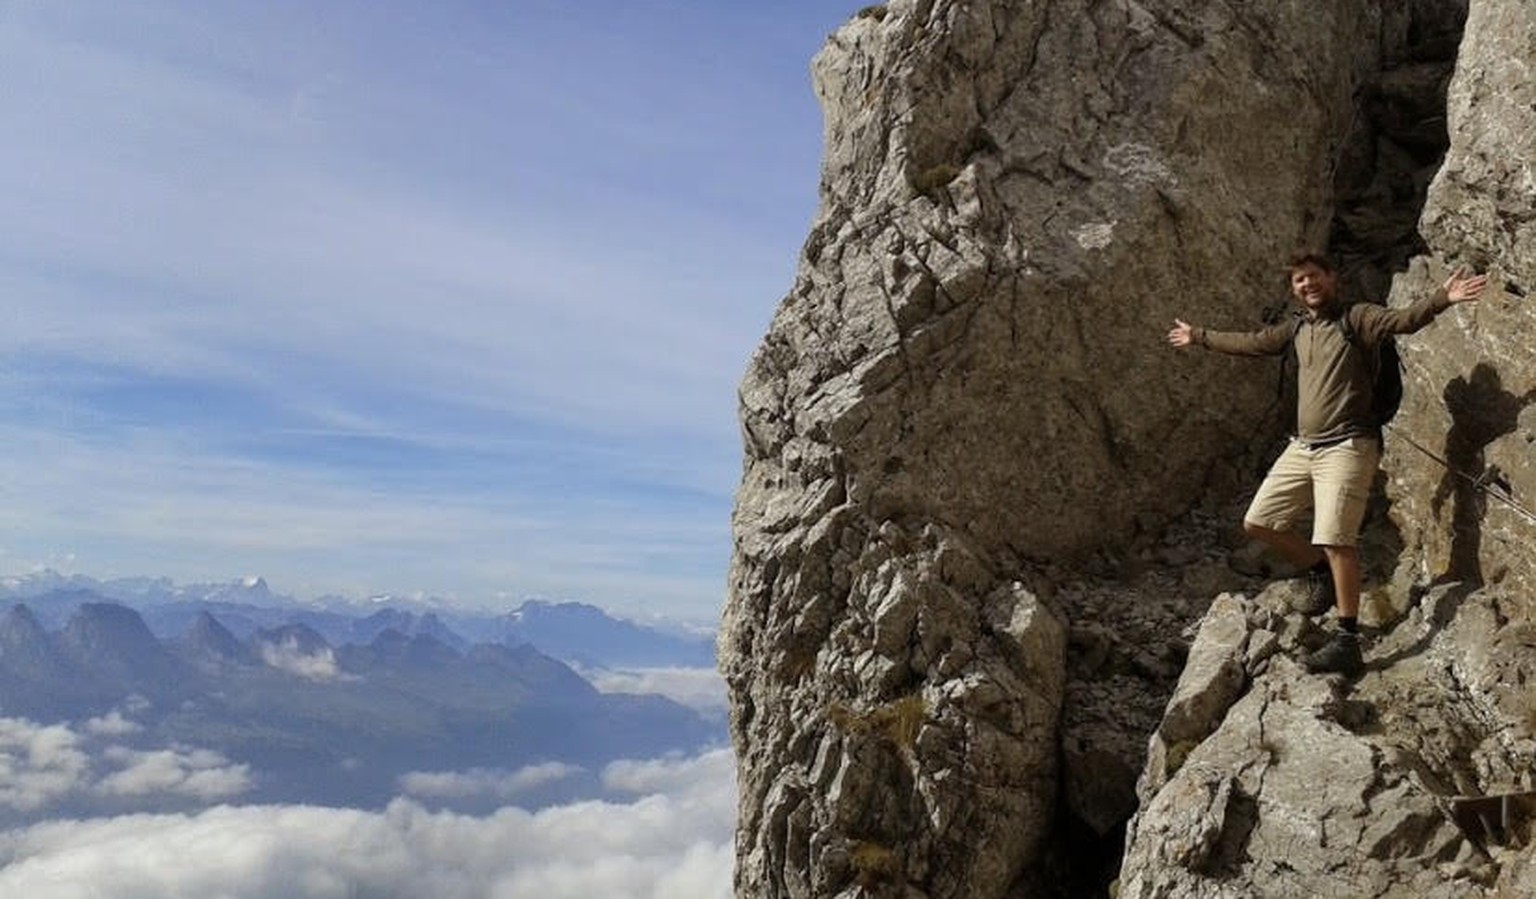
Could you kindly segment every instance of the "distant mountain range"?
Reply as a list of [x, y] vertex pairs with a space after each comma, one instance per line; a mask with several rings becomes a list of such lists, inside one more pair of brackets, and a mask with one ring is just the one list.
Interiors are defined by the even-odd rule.
[[468, 611], [437, 599], [378, 597], [362, 602], [327, 596], [309, 603], [273, 592], [263, 578], [251, 577], [228, 583], [181, 585], [160, 578], [135, 578], [100, 581], [88, 577], [45, 572], [0, 579], [0, 599], [26, 603], [46, 629], [61, 629], [80, 606], [95, 602], [115, 602], [138, 610], [151, 632], [163, 640], [182, 636], [204, 612], [212, 615], [241, 641], [264, 629], [303, 624], [335, 646], [368, 643], [388, 629], [410, 636], [428, 634], [462, 652], [477, 643], [530, 644], [545, 653], [587, 668], [714, 667], [713, 635], [644, 625], [614, 616], [592, 605], [532, 600], [502, 614]]
[[385, 608], [360, 618], [224, 598], [146, 599], [144, 613], [78, 584], [66, 584], [8, 606], [0, 619], [0, 715], [42, 721], [81, 721], [130, 706], [141, 729], [122, 739], [149, 748], [176, 744], [213, 749], [258, 773], [250, 801], [296, 801], [362, 807], [378, 806], [397, 794], [399, 778], [410, 771], [505, 770], [552, 760], [592, 770], [615, 758], [646, 758], [723, 741], [719, 724], [663, 697], [600, 693], [567, 665], [534, 646], [533, 637], [605, 660], [663, 654], [668, 640], [589, 608], [531, 604], [499, 620], [499, 640], [478, 642], [453, 630], [442, 615]]

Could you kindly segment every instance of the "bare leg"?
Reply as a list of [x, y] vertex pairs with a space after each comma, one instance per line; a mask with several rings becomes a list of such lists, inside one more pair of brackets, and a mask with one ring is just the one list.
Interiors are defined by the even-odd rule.
[[[1244, 532], [1251, 537], [1265, 543], [1291, 562], [1301, 568], [1310, 568], [1325, 558], [1325, 553], [1293, 531], [1278, 531], [1245, 521], [1243, 525]], [[1358, 572], [1358, 555], [1356, 568]]]
[[1343, 618], [1358, 618], [1362, 577], [1359, 552], [1356, 546], [1324, 546], [1323, 550], [1327, 557], [1334, 581], [1338, 617]]

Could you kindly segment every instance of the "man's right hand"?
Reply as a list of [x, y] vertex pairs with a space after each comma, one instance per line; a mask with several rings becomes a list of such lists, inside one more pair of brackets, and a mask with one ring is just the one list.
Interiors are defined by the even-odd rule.
[[1175, 318], [1175, 327], [1168, 332], [1168, 342], [1175, 347], [1183, 347], [1188, 346], [1194, 342], [1193, 326]]

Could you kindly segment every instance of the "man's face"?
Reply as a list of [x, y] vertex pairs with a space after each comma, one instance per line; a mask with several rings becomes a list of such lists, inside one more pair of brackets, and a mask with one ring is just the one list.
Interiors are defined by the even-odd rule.
[[1314, 263], [1304, 263], [1291, 271], [1290, 277], [1293, 294], [1298, 301], [1310, 311], [1319, 311], [1327, 307], [1333, 300], [1335, 293], [1335, 276]]

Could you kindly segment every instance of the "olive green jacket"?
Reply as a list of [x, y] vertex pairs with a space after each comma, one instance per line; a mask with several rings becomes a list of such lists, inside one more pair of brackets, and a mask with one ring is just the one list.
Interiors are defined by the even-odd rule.
[[1300, 325], [1292, 318], [1253, 332], [1229, 332], [1196, 328], [1191, 332], [1194, 342], [1221, 353], [1252, 356], [1278, 355], [1294, 344], [1298, 368], [1297, 436], [1307, 442], [1324, 442], [1378, 433], [1372, 415], [1373, 362], [1376, 347], [1387, 335], [1412, 333], [1420, 330], [1451, 304], [1443, 289], [1404, 308], [1390, 308], [1370, 303], [1357, 303], [1342, 310], [1357, 340], [1366, 352], [1355, 351], [1347, 337], [1336, 308], [1317, 315], [1302, 313]]

